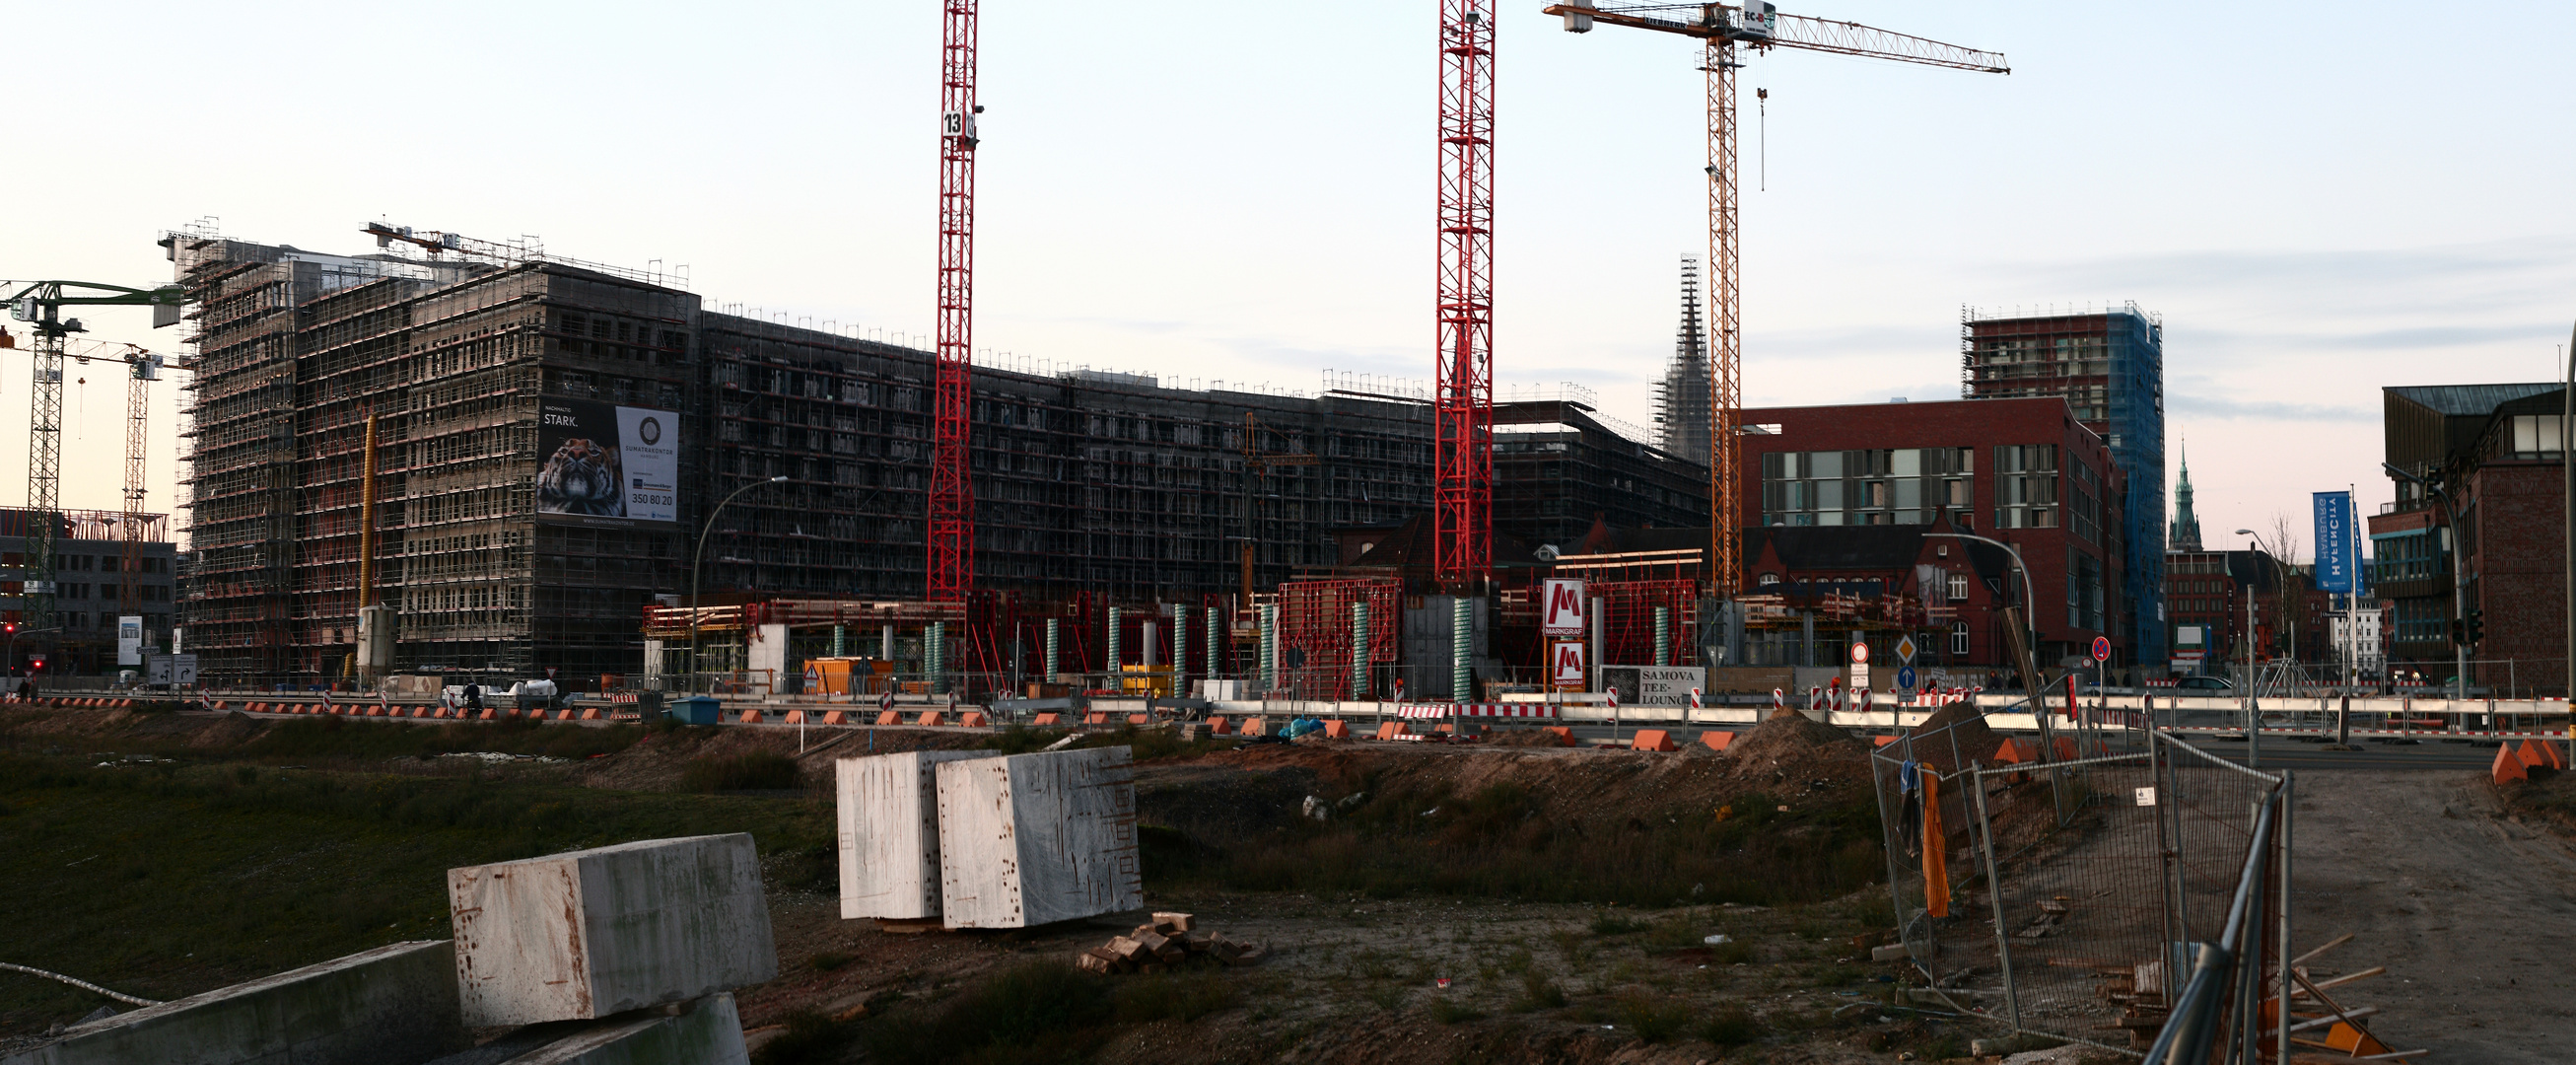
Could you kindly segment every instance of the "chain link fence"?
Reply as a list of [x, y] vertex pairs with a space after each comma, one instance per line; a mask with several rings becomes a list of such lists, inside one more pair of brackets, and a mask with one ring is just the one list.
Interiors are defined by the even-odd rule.
[[[2201, 956], [2199, 946], [2229, 940], [2226, 963], [2244, 974], [2261, 974], [2287, 936], [2286, 913], [2276, 904], [2287, 861], [2264, 864], [2267, 887], [2244, 887], [2249, 851], [2287, 840], [2287, 777], [2245, 769], [2164, 732], [2130, 733], [2147, 747], [2136, 753], [2110, 753], [2116, 730], [2083, 723], [2041, 743], [1989, 731], [1982, 716], [1973, 716], [1884, 745], [1873, 757], [1891, 885], [1902, 941], [1930, 987], [1913, 993], [1933, 1005], [1988, 1017], [2024, 1031], [2135, 1054], [2154, 1041]], [[2245, 1034], [2236, 1019], [2250, 1015], [2258, 994], [2222, 1011], [2232, 1037]], [[2251, 991], [2258, 981], [2248, 975], [2229, 981], [2230, 995]]]

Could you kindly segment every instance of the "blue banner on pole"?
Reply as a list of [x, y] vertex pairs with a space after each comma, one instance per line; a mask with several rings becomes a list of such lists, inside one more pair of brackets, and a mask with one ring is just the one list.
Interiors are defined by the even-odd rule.
[[2349, 491], [2313, 492], [2316, 586], [2321, 592], [2348, 593], [2355, 591], [2356, 566], [2353, 514]]

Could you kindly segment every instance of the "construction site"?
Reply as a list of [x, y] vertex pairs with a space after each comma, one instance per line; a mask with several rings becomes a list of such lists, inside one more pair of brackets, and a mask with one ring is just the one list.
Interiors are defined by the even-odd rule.
[[[1962, 316], [1956, 401], [1747, 407], [1738, 70], [1775, 50], [2006, 75], [2003, 55], [1752, 4], [1550, 3], [1558, 27], [1679, 37], [1704, 101], [1707, 246], [1681, 258], [1676, 340], [1642, 428], [1583, 386], [1496, 384], [1494, 4], [1441, 0], [1431, 373], [1327, 371], [1306, 391], [996, 357], [975, 336], [978, 0], [942, 0], [935, 332], [901, 337], [700, 297], [683, 270], [605, 266], [516, 241], [370, 221], [334, 252], [226, 235], [211, 219], [160, 233], [169, 284], [9, 283], [37, 365], [27, 508], [0, 513], [12, 693], [0, 716], [0, 897], [38, 903], [0, 908], [0, 1065], [303, 1060], [408, 1065], [1182, 1062], [1971, 1062], [1976, 1065], [2554, 1059], [2564, 1013], [2546, 959], [2576, 947], [2561, 875], [2576, 868], [2568, 704], [2297, 687], [2243, 699], [2163, 687], [2162, 319], [2140, 311]], [[130, 380], [123, 510], [66, 511], [59, 500], [63, 360], [108, 360]], [[182, 392], [177, 500], [145, 511], [145, 396], [166, 374]], [[176, 351], [86, 344], [67, 307], [148, 307]], [[2501, 945], [2454, 928], [2521, 928]]]

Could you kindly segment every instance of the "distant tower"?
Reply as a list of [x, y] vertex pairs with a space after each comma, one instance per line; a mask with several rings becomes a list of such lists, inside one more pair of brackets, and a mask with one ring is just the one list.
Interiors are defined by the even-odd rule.
[[2176, 506], [2175, 517], [2168, 531], [2168, 551], [2197, 552], [2203, 550], [2201, 534], [2193, 506], [2194, 490], [2189, 478], [2186, 446], [2182, 451], [2179, 482], [2175, 491]]
[[1657, 422], [1661, 427], [1661, 449], [1673, 455], [1705, 466], [1710, 460], [1711, 381], [1705, 330], [1701, 314], [1698, 256], [1683, 255], [1681, 262], [1681, 287], [1682, 307], [1675, 352], [1664, 379], [1657, 388]]

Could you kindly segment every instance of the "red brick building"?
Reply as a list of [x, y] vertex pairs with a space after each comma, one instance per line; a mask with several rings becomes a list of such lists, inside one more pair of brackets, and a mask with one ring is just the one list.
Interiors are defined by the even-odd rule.
[[[2483, 612], [2485, 641], [2469, 649], [2471, 686], [2563, 696], [2568, 690], [2566, 643], [2564, 468], [2561, 455], [2562, 387], [2538, 384], [2385, 388], [2386, 461], [2421, 476], [2440, 479], [2456, 512], [2457, 530], [2429, 493], [2396, 477], [2396, 500], [2370, 520], [2375, 588], [2389, 603], [2390, 667], [2445, 681], [2454, 674], [2454, 577], [2466, 585], [2469, 610]], [[2455, 531], [2462, 551], [2456, 568], [2450, 545]]]

